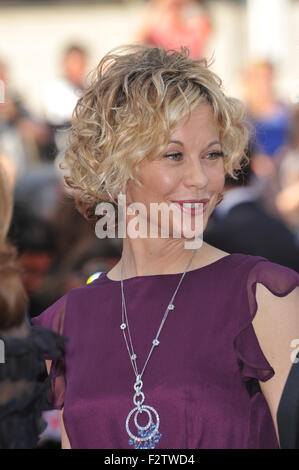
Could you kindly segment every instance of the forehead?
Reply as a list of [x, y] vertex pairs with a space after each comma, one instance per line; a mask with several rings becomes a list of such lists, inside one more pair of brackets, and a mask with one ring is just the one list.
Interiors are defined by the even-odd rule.
[[201, 104], [194, 109], [190, 114], [191, 115], [186, 116], [179, 121], [174, 131], [171, 135], [171, 138], [178, 137], [185, 138], [191, 137], [198, 141], [204, 141], [212, 137], [219, 138], [219, 129], [217, 124], [215, 120], [212, 108], [210, 104]]

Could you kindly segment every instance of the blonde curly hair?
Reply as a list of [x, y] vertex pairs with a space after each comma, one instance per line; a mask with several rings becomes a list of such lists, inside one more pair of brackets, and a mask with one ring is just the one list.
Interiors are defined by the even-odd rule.
[[117, 207], [117, 198], [120, 191], [125, 192], [126, 182], [131, 179], [141, 186], [138, 176], [140, 162], [146, 158], [154, 159], [165, 150], [171, 134], [180, 120], [191, 112], [201, 103], [210, 103], [219, 129], [219, 134], [224, 154], [224, 171], [233, 178], [237, 178], [235, 172], [241, 170], [241, 162], [249, 161], [245, 153], [248, 144], [249, 132], [245, 119], [245, 109], [243, 104], [235, 98], [225, 96], [222, 90], [222, 80], [210, 70], [207, 59], [192, 60], [186, 47], [179, 52], [144, 46], [133, 45], [116, 49], [105, 55], [92, 74], [90, 84], [74, 109], [68, 147], [64, 155], [64, 161], [58, 166], [69, 173], [64, 176], [65, 186], [70, 196], [75, 198], [79, 210], [88, 218], [92, 218], [97, 204], [103, 201], [111, 202]]

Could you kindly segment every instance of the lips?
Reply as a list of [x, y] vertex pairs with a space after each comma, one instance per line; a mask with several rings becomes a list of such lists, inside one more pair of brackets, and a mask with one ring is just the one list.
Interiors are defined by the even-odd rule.
[[196, 200], [198, 199], [186, 200], [175, 200], [171, 202], [182, 204], [185, 203], [206, 203], [210, 200], [207, 198], [203, 198], [205, 199]]

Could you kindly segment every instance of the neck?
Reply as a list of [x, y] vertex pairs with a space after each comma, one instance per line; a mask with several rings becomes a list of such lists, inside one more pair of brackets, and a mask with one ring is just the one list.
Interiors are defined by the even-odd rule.
[[[194, 249], [184, 247], [185, 239], [135, 239], [123, 238], [123, 245], [122, 258], [111, 271], [110, 278], [120, 280], [121, 276], [121, 260], [123, 263], [123, 279], [139, 276], [147, 276], [161, 274], [171, 274], [183, 272], [192, 256]], [[208, 249], [208, 245], [202, 241], [202, 246], [198, 248], [190, 266], [189, 270], [195, 269], [199, 265], [204, 264]]]

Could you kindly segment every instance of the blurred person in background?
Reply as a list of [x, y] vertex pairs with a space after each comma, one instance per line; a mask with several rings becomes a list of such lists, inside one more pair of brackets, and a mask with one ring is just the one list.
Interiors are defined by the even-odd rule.
[[103, 272], [108, 271], [120, 260], [121, 250], [107, 239], [100, 240], [90, 237], [90, 239], [83, 239], [69, 250], [66, 256], [56, 265], [46, 274], [40, 287], [35, 293], [34, 298], [35, 310], [32, 318], [52, 304], [72, 289], [85, 286], [91, 277], [96, 278]]
[[18, 197], [15, 202], [12, 222], [9, 234], [10, 239], [18, 248], [19, 261], [23, 269], [22, 277], [29, 299], [29, 306], [30, 316], [34, 317], [63, 295], [73, 288], [83, 286], [91, 274], [98, 271], [107, 271], [116, 263], [120, 256], [120, 250], [116, 241], [108, 239], [99, 240], [95, 234], [93, 219], [87, 223], [77, 210], [73, 201], [61, 195], [56, 204], [51, 203], [51, 191], [55, 191], [55, 178], [52, 186], [47, 178], [32, 188], [24, 186], [19, 188]]
[[293, 234], [279, 217], [275, 217], [265, 208], [260, 188], [253, 181], [251, 148], [247, 151], [250, 157], [249, 164], [239, 173], [237, 181], [226, 175], [223, 201], [215, 210], [211, 217], [204, 235], [205, 241], [225, 251], [233, 253], [243, 253], [258, 256], [263, 256], [271, 261], [288, 267], [299, 273], [299, 247]]
[[73, 288], [81, 287], [85, 285], [90, 276], [98, 272], [105, 272], [112, 268], [120, 258], [121, 250], [119, 241], [112, 239], [98, 239], [95, 233], [95, 219], [91, 218], [86, 221], [78, 211], [73, 201], [66, 197], [64, 197], [59, 205], [54, 219], [52, 222], [52, 226], [55, 231], [55, 256], [49, 268], [40, 279], [38, 289], [36, 289], [32, 298], [35, 307], [31, 309], [31, 317], [35, 316]]
[[293, 107], [291, 115], [290, 136], [288, 144], [279, 151], [276, 159], [278, 170], [278, 176], [279, 190], [275, 200], [277, 209], [280, 215], [285, 222], [295, 234], [299, 247], [299, 105], [298, 103]]
[[16, 246], [18, 253], [18, 260], [22, 268], [21, 277], [28, 296], [28, 309], [31, 316], [37, 314], [40, 306], [36, 298], [37, 293], [43, 283], [43, 280], [46, 274], [50, 269], [56, 258], [56, 234], [53, 225], [49, 222], [33, 214], [31, 210], [26, 205], [19, 203], [15, 203], [12, 221], [9, 233], [9, 240]]
[[47, 329], [40, 327], [30, 327], [27, 309], [28, 297], [21, 279], [22, 270], [17, 260], [16, 248], [7, 241], [7, 233], [10, 225], [13, 205], [13, 194], [11, 188], [7, 185], [5, 171], [0, 166], [0, 311], [0, 338], [4, 345], [4, 356], [0, 361], [0, 449], [15, 449], [36, 448], [39, 436], [45, 429], [46, 423], [42, 416], [43, 411], [52, 409], [49, 402], [51, 390], [49, 379], [44, 380], [45, 372], [44, 359], [48, 354], [56, 356], [58, 360], [62, 354], [65, 338]]
[[87, 50], [82, 46], [78, 44], [71, 44], [64, 49], [62, 56], [61, 72], [62, 76], [58, 78], [48, 85], [45, 91], [43, 99], [43, 107], [45, 119], [56, 129], [70, 126], [72, 113], [75, 106], [84, 89], [84, 82], [87, 70], [87, 61], [88, 57]]
[[[70, 266], [77, 257], [77, 253], [81, 253], [85, 251], [85, 247], [92, 252], [98, 249], [98, 256], [104, 257], [109, 266], [114, 265], [115, 259], [119, 258], [121, 251], [121, 240], [117, 238], [109, 238], [99, 239], [95, 233], [95, 224], [98, 219], [97, 216], [85, 210], [85, 206], [78, 201], [74, 201], [67, 195], [65, 195], [58, 207], [55, 219], [53, 223], [55, 227], [57, 235], [57, 259], [63, 258], [63, 266]], [[72, 229], [76, 226], [76, 230]]]
[[88, 53], [86, 48], [79, 44], [72, 43], [63, 49], [61, 61], [61, 76], [48, 84], [45, 89], [42, 100], [43, 102], [43, 111], [45, 119], [54, 132], [56, 148], [55, 157], [64, 152], [67, 142], [68, 135], [71, 124], [71, 117], [75, 106], [84, 89], [84, 82], [87, 70]]
[[248, 118], [252, 125], [254, 136], [252, 153], [253, 157], [252, 164], [255, 175], [260, 180], [262, 185], [267, 178], [272, 177], [275, 172], [275, 164], [273, 160], [277, 151], [287, 143], [290, 114], [288, 106], [276, 97], [274, 88], [275, 70], [274, 64], [266, 60], [259, 60], [251, 63], [247, 66], [242, 75], [242, 81], [244, 92], [244, 99], [247, 106]]
[[6, 64], [2, 61], [0, 61], [0, 79], [4, 85], [4, 101], [0, 103], [0, 151], [2, 163], [9, 175], [11, 183], [15, 184], [16, 180], [20, 178], [25, 172], [29, 164], [29, 157], [26, 151], [24, 141], [17, 128], [18, 118], [27, 114], [20, 104], [20, 99], [10, 89], [8, 82], [8, 72]]
[[4, 84], [4, 102], [0, 104], [0, 154], [2, 154], [5, 162], [5, 166], [10, 169], [11, 181], [16, 182], [33, 166], [47, 160], [54, 150], [54, 136], [50, 126], [34, 117], [23, 105], [20, 95], [11, 89], [9, 80], [7, 67], [4, 62], [0, 62], [0, 79]]
[[145, 23], [137, 34], [137, 40], [142, 43], [157, 47], [161, 46], [168, 49], [180, 50], [181, 46], [189, 47], [191, 58], [198, 59], [204, 55], [204, 51], [212, 29], [211, 21], [208, 13], [203, 1], [189, 0], [150, 0], [146, 16]]
[[15, 185], [14, 197], [16, 205], [21, 204], [30, 210], [33, 215], [47, 221], [51, 222], [55, 219], [57, 211], [63, 197], [63, 189], [60, 176], [57, 171], [53, 162], [49, 162], [34, 167], [21, 178]]

